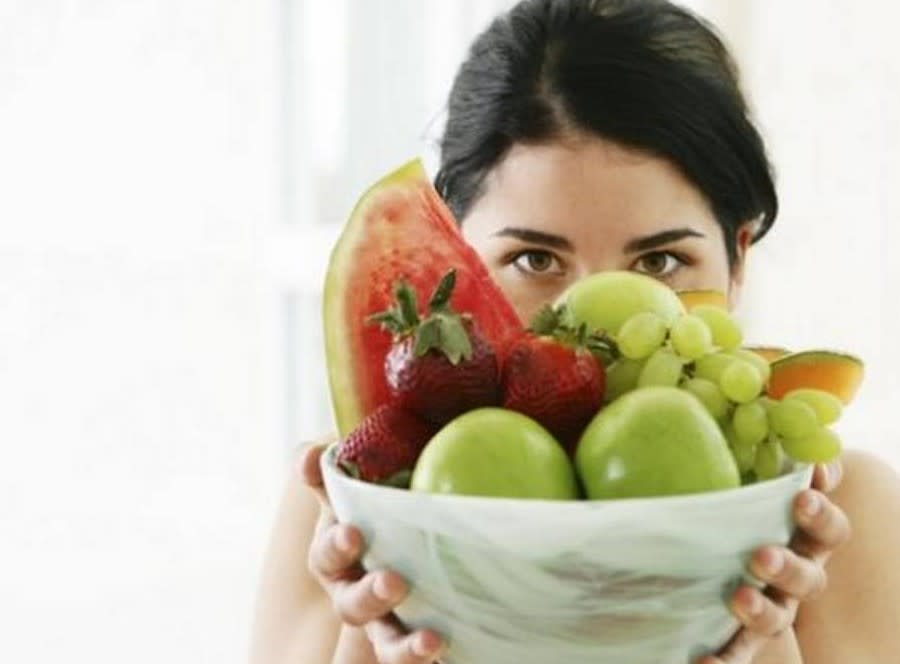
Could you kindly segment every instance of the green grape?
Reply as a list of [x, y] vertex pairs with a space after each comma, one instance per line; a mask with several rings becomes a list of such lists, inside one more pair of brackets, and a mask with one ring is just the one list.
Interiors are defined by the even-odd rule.
[[771, 373], [771, 369], [768, 361], [756, 353], [746, 349], [739, 348], [728, 352], [731, 356], [745, 361], [753, 365], [759, 372], [764, 385], [768, 383]]
[[735, 433], [742, 442], [755, 445], [760, 443], [768, 436], [769, 426], [766, 409], [758, 399], [747, 403], [739, 404], [735, 409], [732, 419]]
[[604, 400], [608, 402], [612, 401], [622, 395], [633, 390], [637, 387], [639, 377], [646, 363], [644, 360], [632, 360], [624, 358], [616, 361], [606, 370], [606, 384]]
[[770, 438], [758, 445], [754, 462], [753, 469], [758, 479], [763, 480], [772, 479], [779, 476], [784, 460], [784, 453], [780, 441], [773, 437]]
[[725, 353], [714, 353], [702, 357], [695, 361], [694, 377], [703, 378], [718, 383], [723, 371], [735, 361], [734, 357]]
[[713, 338], [709, 327], [702, 318], [689, 314], [685, 314], [677, 318], [673, 324], [670, 333], [671, 344], [676, 353], [685, 359], [694, 360], [712, 351]]
[[723, 432], [729, 444], [730, 449], [741, 474], [753, 469], [757, 451], [757, 444], [749, 442], [738, 437], [733, 424], [729, 422], [723, 426]]
[[712, 381], [702, 378], [692, 378], [682, 383], [682, 388], [696, 396], [703, 404], [707, 410], [717, 420], [723, 417], [727, 414], [729, 403], [717, 385]]
[[812, 435], [820, 426], [814, 409], [806, 403], [797, 399], [774, 402], [769, 411], [769, 423], [773, 431], [780, 436], [786, 438], [802, 438]]
[[724, 309], [711, 305], [699, 305], [691, 309], [691, 314], [704, 320], [711, 330], [713, 343], [724, 350], [732, 350], [738, 348], [743, 340], [742, 332], [736, 320]]
[[737, 403], [745, 403], [757, 399], [763, 387], [763, 382], [757, 369], [749, 363], [742, 360], [736, 360], [723, 370], [719, 379], [719, 386], [726, 397]]
[[677, 386], [680, 380], [683, 369], [682, 361], [668, 348], [661, 348], [652, 354], [647, 360], [638, 380], [638, 387], [657, 386]]
[[620, 351], [625, 358], [636, 360], [645, 358], [650, 355], [665, 342], [667, 331], [667, 324], [664, 318], [653, 312], [645, 311], [632, 316], [624, 323], [617, 334], [616, 340]]
[[828, 392], [821, 390], [809, 388], [801, 388], [793, 390], [785, 395], [784, 399], [785, 401], [797, 399], [809, 405], [815, 412], [819, 425], [826, 426], [832, 424], [840, 418], [843, 409], [843, 405], [840, 399]]
[[827, 463], [839, 455], [842, 448], [841, 440], [837, 434], [828, 428], [820, 428], [810, 435], [800, 438], [784, 438], [783, 443], [785, 452], [796, 461], [815, 463]]

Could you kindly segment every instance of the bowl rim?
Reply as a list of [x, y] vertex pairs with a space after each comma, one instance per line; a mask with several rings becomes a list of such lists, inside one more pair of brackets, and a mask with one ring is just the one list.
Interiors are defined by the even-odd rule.
[[336, 455], [341, 441], [337, 441], [330, 444], [320, 457], [320, 466], [324, 478], [332, 480], [357, 493], [382, 496], [391, 495], [396, 499], [418, 502], [427, 501], [447, 506], [488, 505], [500, 507], [507, 506], [551, 506], [557, 509], [594, 509], [603, 505], [627, 505], [639, 506], [651, 503], [655, 506], [679, 507], [708, 502], [711, 497], [736, 499], [739, 495], [749, 500], [757, 493], [769, 493], [777, 485], [792, 486], [801, 482], [807, 489], [811, 485], [814, 464], [802, 463], [793, 471], [773, 479], [728, 489], [667, 496], [634, 497], [613, 499], [586, 499], [564, 500], [511, 498], [429, 493], [371, 483], [348, 476], [339, 469], [336, 463]]

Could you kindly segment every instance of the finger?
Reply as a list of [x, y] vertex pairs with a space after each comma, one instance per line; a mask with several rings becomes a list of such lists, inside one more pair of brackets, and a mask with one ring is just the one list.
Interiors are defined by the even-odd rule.
[[431, 664], [441, 656], [444, 646], [443, 642], [437, 634], [430, 630], [420, 630], [410, 634], [406, 634], [402, 627], [395, 620], [386, 619], [369, 622], [366, 626], [366, 631], [373, 646], [379, 664]]
[[794, 615], [790, 607], [774, 601], [755, 588], [748, 586], [740, 586], [733, 596], [731, 603], [731, 609], [744, 626], [746, 631], [769, 637], [774, 636], [791, 625]]
[[372, 621], [388, 616], [405, 598], [407, 591], [407, 585], [400, 576], [390, 571], [382, 570], [367, 574], [361, 579], [354, 581], [344, 581], [334, 584], [332, 595], [335, 610], [343, 622], [356, 626], [362, 626]]
[[791, 548], [801, 555], [812, 558], [828, 554], [846, 542], [851, 536], [851, 527], [847, 515], [823, 494], [813, 490], [808, 490], [799, 494], [794, 503], [794, 516], [800, 529], [792, 541]]
[[808, 599], [824, 591], [827, 583], [827, 577], [822, 563], [804, 558], [785, 548], [771, 546], [758, 549], [754, 554], [750, 564], [750, 571], [758, 578], [787, 595], [799, 600]]
[[[337, 524], [332, 521], [330, 525], [324, 526], [314, 538], [310, 547], [308, 563], [310, 571], [322, 581], [337, 580], [356, 576], [355, 572], [357, 567], [362, 546], [362, 536], [359, 531], [351, 526], [341, 524]], [[325, 516], [320, 521], [325, 521], [331, 517]]]
[[716, 655], [708, 655], [700, 659], [697, 664], [751, 664], [755, 656], [765, 643], [769, 642], [769, 637], [758, 634], [742, 628], [735, 635]]
[[325, 449], [325, 445], [313, 443], [307, 446], [301, 453], [296, 465], [296, 469], [301, 478], [307, 486], [313, 490], [319, 498], [327, 501], [324, 490], [324, 485], [320, 465], [320, 458]]
[[817, 464], [815, 467], [812, 480], [812, 488], [820, 491], [824, 493], [832, 493], [839, 485], [843, 476], [843, 468], [839, 458], [827, 464]]

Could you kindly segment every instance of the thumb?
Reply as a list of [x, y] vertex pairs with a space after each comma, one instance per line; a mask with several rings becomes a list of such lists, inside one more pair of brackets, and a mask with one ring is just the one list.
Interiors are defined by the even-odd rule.
[[708, 656], [700, 660], [699, 664], [751, 664], [761, 645], [769, 638], [742, 628], [716, 656]]
[[320, 463], [321, 457], [330, 441], [326, 439], [312, 442], [302, 446], [300, 454], [295, 466], [296, 471], [302, 480], [314, 493], [324, 507], [330, 507], [323, 480]]

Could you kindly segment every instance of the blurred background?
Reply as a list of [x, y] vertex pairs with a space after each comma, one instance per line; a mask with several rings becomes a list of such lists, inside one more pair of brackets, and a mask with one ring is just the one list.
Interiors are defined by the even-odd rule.
[[[320, 329], [320, 289], [329, 249], [358, 193], [378, 176], [418, 153], [433, 172], [447, 91], [469, 41], [508, 0], [0, 0], [0, 441], [0, 514], [5, 564], [0, 571], [1, 660], [26, 662], [239, 662], [245, 659], [256, 579], [276, 504], [295, 445], [331, 429]], [[751, 340], [795, 347], [833, 347], [853, 350], [869, 361], [866, 385], [841, 426], [846, 441], [900, 465], [900, 428], [894, 404], [900, 403], [900, 261], [900, 54], [894, 28], [900, 12], [890, 3], [813, 0], [697, 0], [683, 3], [715, 22], [734, 50], [778, 172], [783, 208], [773, 233], [753, 253], [742, 311]]]

